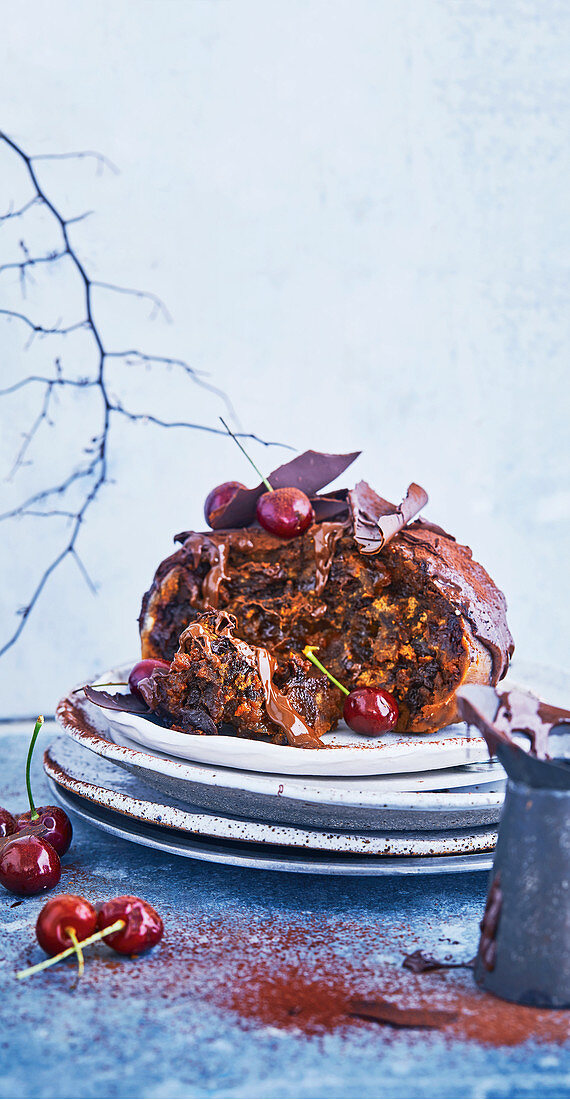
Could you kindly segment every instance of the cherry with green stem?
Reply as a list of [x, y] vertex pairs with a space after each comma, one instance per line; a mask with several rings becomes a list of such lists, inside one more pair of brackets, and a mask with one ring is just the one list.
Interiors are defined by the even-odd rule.
[[125, 926], [125, 921], [120, 919], [110, 926], [91, 935], [82, 941], [72, 942], [72, 946], [49, 958], [31, 967], [21, 970], [16, 973], [16, 979], [22, 979], [27, 978], [48, 968], [60, 961], [74, 954], [78, 955], [79, 962], [79, 952], [83, 953], [84, 948], [122, 930]]
[[30, 775], [33, 753], [40, 732], [44, 723], [44, 719], [41, 714], [36, 721], [28, 751], [26, 765], [26, 786], [30, 810], [25, 812], [15, 815], [17, 829], [16, 836], [31, 825], [41, 826], [41, 838], [49, 843], [60, 857], [66, 853], [71, 843], [73, 832], [69, 816], [58, 806], [44, 806], [36, 808], [33, 798]]
[[267, 492], [260, 496], [256, 505], [256, 517], [261, 527], [280, 538], [289, 539], [303, 534], [314, 521], [314, 512], [308, 496], [300, 489], [293, 487], [274, 488], [261, 472], [224, 420], [220, 417], [221, 422], [267, 488]]
[[393, 695], [385, 689], [368, 687], [358, 688], [350, 691], [334, 677], [315, 655], [318, 646], [304, 646], [303, 655], [328, 678], [346, 697], [343, 710], [343, 717], [349, 727], [355, 732], [368, 736], [377, 736], [392, 731], [396, 726], [399, 715], [398, 705]]

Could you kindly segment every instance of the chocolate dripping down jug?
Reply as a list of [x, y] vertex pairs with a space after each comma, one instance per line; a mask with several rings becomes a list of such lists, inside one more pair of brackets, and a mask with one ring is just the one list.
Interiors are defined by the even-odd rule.
[[496, 754], [508, 775], [506, 792], [475, 967], [475, 979], [483, 989], [506, 1000], [527, 1005], [557, 1008], [570, 1007], [570, 724], [570, 712], [546, 705], [525, 692], [511, 691], [499, 696], [491, 686], [467, 685], [457, 692], [459, 716], [482, 732], [492, 754]]

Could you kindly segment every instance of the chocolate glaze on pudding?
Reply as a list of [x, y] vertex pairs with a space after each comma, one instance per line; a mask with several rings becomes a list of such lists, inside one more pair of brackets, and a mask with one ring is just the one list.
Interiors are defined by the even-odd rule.
[[[462, 682], [497, 683], [506, 672], [514, 645], [506, 621], [506, 600], [482, 566], [473, 560], [470, 549], [433, 524], [418, 519], [401, 528], [375, 555], [361, 553], [350, 512], [341, 499], [329, 497], [332, 509], [340, 508], [338, 519], [314, 523], [304, 535], [285, 542], [255, 526], [204, 533], [186, 532], [176, 537], [182, 547], [159, 565], [150, 589], [143, 598], [140, 625], [143, 657], [174, 658], [182, 632], [208, 608], [223, 610], [237, 618], [236, 634], [250, 645], [267, 649], [278, 670], [285, 670], [293, 658], [298, 661], [305, 645], [318, 646], [319, 658], [349, 690], [365, 686], [385, 688], [395, 696], [401, 711], [397, 729], [417, 733], [435, 730], [456, 719], [455, 691]], [[342, 712], [341, 692], [337, 692], [339, 702], [327, 728], [333, 728]], [[394, 510], [393, 506], [369, 490], [375, 500]]]

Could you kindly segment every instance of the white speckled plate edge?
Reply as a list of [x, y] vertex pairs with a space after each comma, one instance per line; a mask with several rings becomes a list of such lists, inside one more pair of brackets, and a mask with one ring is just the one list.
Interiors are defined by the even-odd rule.
[[500, 817], [504, 795], [503, 789], [493, 791], [427, 792], [417, 795], [412, 792], [392, 793], [372, 806], [333, 805], [326, 800], [311, 803], [300, 797], [293, 799], [278, 795], [260, 796], [245, 790], [227, 788], [218, 784], [210, 787], [197, 784], [181, 785], [165, 777], [150, 774], [144, 769], [118, 768], [113, 760], [88, 751], [90, 745], [64, 736], [52, 744], [50, 751], [67, 772], [119, 792], [133, 793], [135, 783], [144, 793], [143, 798], [157, 801], [156, 795], [181, 809], [188, 809], [272, 824], [282, 824], [305, 828], [355, 832], [424, 832], [496, 826]]
[[85, 697], [62, 702], [58, 716], [60, 723], [73, 741], [107, 761], [134, 775], [161, 795], [222, 813], [233, 812], [249, 818], [321, 827], [346, 829], [407, 828], [422, 829], [489, 824], [498, 821], [504, 781], [504, 770], [496, 763], [487, 763], [422, 775], [335, 779], [268, 775], [225, 768], [211, 768], [145, 752], [124, 738], [120, 745], [108, 740], [109, 732], [97, 708], [92, 708]]
[[74, 745], [74, 753], [66, 753], [67, 739], [60, 738], [49, 747], [44, 756], [44, 768], [48, 776], [58, 787], [100, 807], [140, 822], [221, 842], [233, 841], [346, 855], [394, 857], [454, 855], [493, 850], [496, 842], [496, 829], [488, 827], [451, 831], [392, 833], [384, 831], [359, 833], [307, 828], [250, 820], [240, 817], [207, 812], [195, 807], [185, 808], [170, 801], [157, 802], [149, 799], [146, 791], [132, 776], [121, 791], [109, 787], [109, 775], [104, 776], [104, 785], [98, 781], [96, 763], [90, 755], [83, 753]]
[[380, 858], [372, 856], [366, 858], [323, 856], [310, 852], [284, 851], [269, 847], [259, 849], [252, 845], [212, 843], [193, 837], [183, 837], [158, 828], [122, 818], [110, 811], [106, 811], [64, 790], [50, 779], [49, 784], [57, 800], [67, 811], [113, 836], [170, 854], [203, 862], [262, 871], [276, 871], [290, 873], [337, 875], [355, 877], [397, 876], [477, 872], [488, 872], [492, 866], [492, 853], [477, 853], [466, 855], [439, 857]]
[[[139, 715], [105, 710], [105, 722], [114, 735], [125, 736], [147, 749], [161, 751], [177, 758], [201, 763], [283, 775], [303, 775], [337, 777], [395, 774], [410, 770], [419, 771], [459, 766], [488, 759], [488, 751], [484, 739], [478, 735], [468, 736], [465, 724], [450, 726], [434, 734], [407, 736], [391, 733], [381, 738], [366, 738], [356, 735], [341, 723], [337, 731], [324, 737], [325, 749], [308, 750], [224, 735], [214, 737], [186, 734], [160, 726]], [[107, 671], [99, 676], [96, 682], [103, 683], [126, 680], [132, 662]]]

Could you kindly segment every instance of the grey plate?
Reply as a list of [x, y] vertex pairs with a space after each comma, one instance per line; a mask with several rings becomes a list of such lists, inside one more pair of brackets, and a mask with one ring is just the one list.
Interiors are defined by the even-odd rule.
[[122, 818], [119, 814], [100, 808], [80, 797], [64, 791], [50, 778], [49, 783], [57, 800], [68, 811], [100, 829], [123, 839], [175, 855], [207, 862], [255, 869], [298, 873], [360, 876], [437, 874], [480, 871], [488, 871], [492, 865], [492, 856], [486, 853], [458, 856], [392, 859], [371, 857], [360, 859], [355, 857], [327, 856], [309, 852], [297, 853], [288, 849], [236, 842], [212, 843], [172, 831]]
[[94, 803], [100, 807], [141, 822], [186, 833], [218, 842], [234, 841], [315, 851], [322, 854], [393, 857], [455, 855], [493, 851], [496, 841], [496, 830], [487, 827], [414, 831], [404, 830], [345, 831], [285, 825], [269, 819], [265, 821], [253, 820], [235, 813], [219, 814], [162, 797], [158, 802], [154, 792], [133, 776], [127, 774], [108, 762], [99, 760], [67, 737], [60, 737], [52, 744], [44, 755], [44, 767], [49, 777], [68, 792]]
[[120, 743], [111, 742], [105, 717], [78, 693], [74, 693], [58, 707], [58, 718], [73, 740], [97, 755], [129, 772], [167, 798], [218, 813], [240, 815], [249, 819], [314, 828], [364, 830], [435, 830], [461, 828], [478, 828], [498, 823], [504, 796], [504, 770], [495, 763], [480, 763], [421, 774], [344, 778], [282, 776], [221, 767], [214, 768], [173, 758], [163, 753], [146, 751], [123, 736]]

